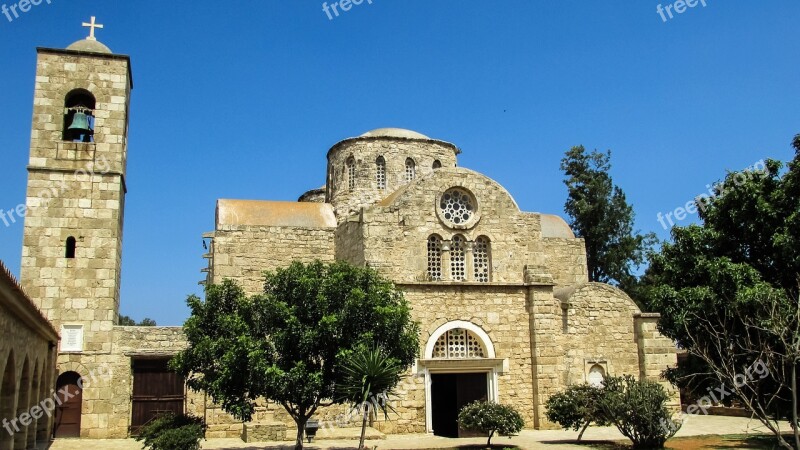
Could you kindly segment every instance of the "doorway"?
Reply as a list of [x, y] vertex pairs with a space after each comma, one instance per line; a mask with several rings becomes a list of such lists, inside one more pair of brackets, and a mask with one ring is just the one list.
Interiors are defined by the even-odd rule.
[[488, 397], [488, 373], [459, 373], [457, 374], [431, 374], [431, 399], [433, 431], [435, 435], [454, 438], [475, 436], [475, 434], [460, 429], [457, 422], [458, 413], [463, 406], [476, 400], [486, 401]]
[[140, 428], [161, 413], [170, 412], [181, 415], [184, 411], [185, 397], [184, 379], [180, 375], [169, 369], [168, 365], [169, 359], [160, 359], [133, 359], [133, 390], [132, 405], [131, 434], [137, 434]]
[[81, 376], [75, 372], [65, 372], [58, 377], [56, 385], [56, 391], [60, 401], [56, 409], [55, 415], [54, 434], [55, 438], [80, 438], [82, 402], [82, 393], [83, 395]]

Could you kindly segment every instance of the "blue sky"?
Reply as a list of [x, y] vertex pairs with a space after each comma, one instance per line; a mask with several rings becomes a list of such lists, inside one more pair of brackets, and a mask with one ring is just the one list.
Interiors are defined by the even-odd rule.
[[[664, 22], [656, 10], [660, 0], [578, 1], [511, 0], [502, 2], [435, 0], [367, 0], [330, 21], [318, 0], [209, 2], [46, 0], [10, 22], [0, 15], [0, 79], [4, 102], [0, 114], [0, 210], [24, 204], [36, 47], [63, 48], [88, 34], [80, 25], [94, 15], [105, 27], [96, 36], [117, 53], [131, 55], [135, 87], [132, 98], [123, 259], [121, 312], [140, 319], [148, 315], [164, 325], [180, 325], [186, 317], [185, 295], [199, 292], [203, 232], [213, 231], [215, 201], [219, 198], [291, 200], [324, 182], [326, 151], [337, 141], [380, 127], [404, 127], [456, 144], [463, 150], [459, 165], [485, 173], [507, 187], [523, 210], [562, 214], [566, 193], [558, 161], [573, 144], [612, 151], [612, 175], [636, 209], [638, 229], [668, 236], [655, 217], [685, 204], [728, 170], [742, 169], [765, 157], [788, 160], [793, 154], [788, 143], [800, 130], [800, 41], [797, 28], [800, 5], [796, 0], [757, 1], [709, 0]], [[18, 275], [21, 250], [22, 224], [0, 225], [0, 258]]]

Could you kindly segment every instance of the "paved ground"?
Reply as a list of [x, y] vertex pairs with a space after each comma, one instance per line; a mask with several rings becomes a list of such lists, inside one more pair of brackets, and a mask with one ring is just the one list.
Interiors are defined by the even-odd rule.
[[[759, 434], [769, 432], [758, 421], [740, 418], [713, 416], [690, 416], [677, 436], [713, 435], [718, 434]], [[524, 431], [518, 436], [510, 439], [501, 437], [493, 439], [493, 444], [506, 444], [529, 450], [549, 449], [556, 450], [587, 450], [586, 446], [570, 445], [577, 436], [577, 432], [558, 430], [551, 431]], [[384, 440], [369, 440], [367, 445], [381, 450], [398, 449], [444, 449], [471, 444], [485, 444], [485, 439], [451, 439], [425, 435], [390, 435]], [[83, 440], [64, 439], [54, 441], [49, 450], [141, 450], [141, 444], [133, 440]], [[256, 444], [246, 444], [238, 439], [212, 439], [203, 442], [203, 450], [224, 450], [233, 449], [256, 450], [290, 450], [294, 446], [291, 442]], [[593, 427], [586, 431], [583, 440], [623, 440], [624, 438], [615, 428]], [[355, 449], [357, 441], [324, 440], [305, 446], [308, 450]]]

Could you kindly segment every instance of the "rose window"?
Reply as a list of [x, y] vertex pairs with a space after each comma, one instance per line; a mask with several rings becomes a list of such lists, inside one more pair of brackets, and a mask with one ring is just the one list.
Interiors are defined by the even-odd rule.
[[442, 195], [439, 206], [441, 216], [447, 221], [457, 225], [464, 225], [472, 219], [475, 213], [475, 201], [469, 193], [461, 189], [450, 189]]

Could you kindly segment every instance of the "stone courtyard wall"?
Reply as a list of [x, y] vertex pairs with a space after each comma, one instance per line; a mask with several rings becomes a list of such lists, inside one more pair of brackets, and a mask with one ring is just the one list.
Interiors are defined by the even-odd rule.
[[[28, 298], [1, 262], [0, 265], [0, 328], [2, 335], [0, 342], [0, 421], [25, 420], [22, 414], [28, 415], [32, 412], [31, 408], [52, 395], [55, 382], [55, 350], [59, 337], [56, 331]], [[29, 417], [31, 423], [15, 422], [13, 435], [8, 434], [7, 430], [0, 428], [0, 448], [31, 448], [38, 443], [48, 442], [52, 428], [52, 410], [37, 419]]]

